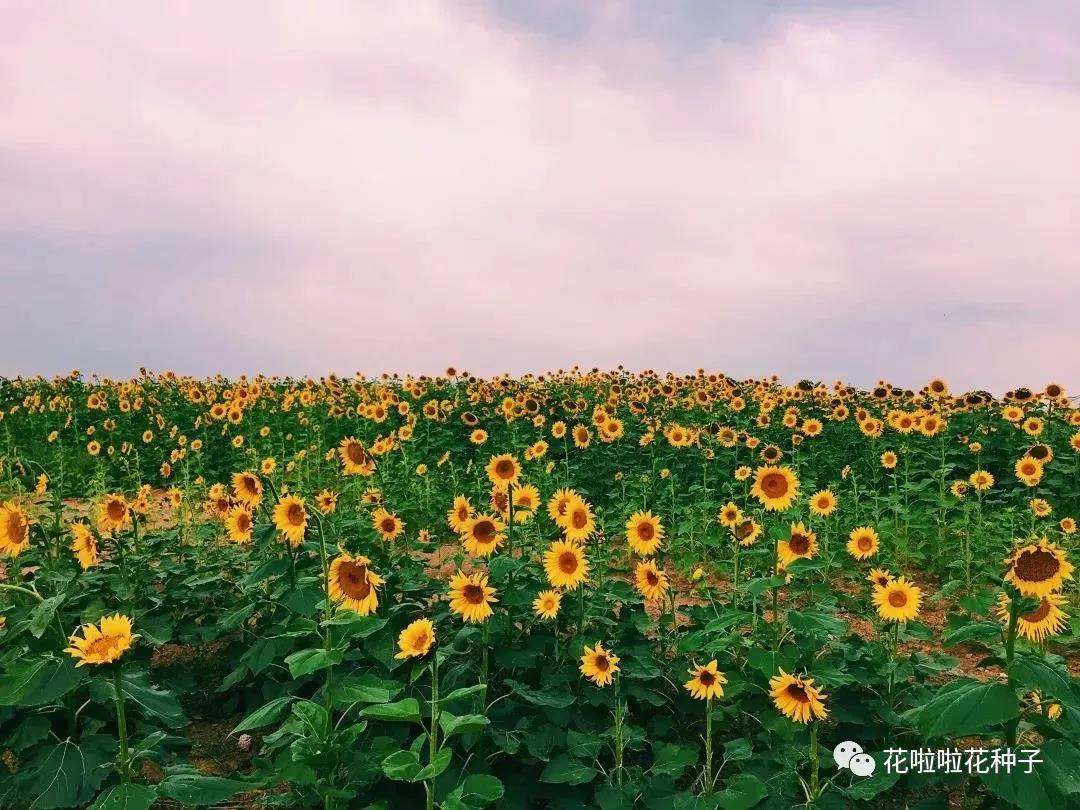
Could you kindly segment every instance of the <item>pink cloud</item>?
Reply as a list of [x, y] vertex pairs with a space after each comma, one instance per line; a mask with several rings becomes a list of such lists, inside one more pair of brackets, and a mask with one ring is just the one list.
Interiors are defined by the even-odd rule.
[[[258, 245], [225, 263], [174, 271], [168, 288], [185, 305], [173, 315], [189, 328], [221, 334], [220, 355], [190, 358], [189, 371], [238, 370], [253, 357], [271, 372], [438, 371], [450, 362], [481, 373], [582, 365], [721, 369], [740, 376], [771, 373], [869, 383], [881, 375], [912, 386], [943, 373], [958, 386], [1001, 388], [1055, 378], [1080, 386], [1080, 326], [1066, 304], [1080, 299], [1080, 163], [1080, 94], [1011, 40], [997, 61], [965, 33], [977, 18], [980, 31], [1005, 37], [998, 10], [956, 5], [949, 48], [928, 40], [922, 21], [890, 13], [805, 12], [775, 17], [759, 36], [675, 54], [634, 26], [631, 6], [605, 3], [583, 40], [555, 40], [460, 4], [229, 4], [208, 14], [177, 6], [43, 4], [16, 11], [0, 48], [0, 231], [48, 236], [91, 235], [107, 246], [156, 232]], [[40, 356], [10, 346], [0, 359], [6, 372], [65, 370], [63, 344]], [[1032, 16], [1031, 31], [1045, 39], [1053, 66], [1077, 58], [1080, 47], [1061, 36], [1062, 20]], [[152, 342], [101, 359], [103, 370], [121, 372], [157, 360]], [[0, 271], [34, 285], [27, 268], [0, 261]], [[155, 292], [133, 285], [131, 310]]]

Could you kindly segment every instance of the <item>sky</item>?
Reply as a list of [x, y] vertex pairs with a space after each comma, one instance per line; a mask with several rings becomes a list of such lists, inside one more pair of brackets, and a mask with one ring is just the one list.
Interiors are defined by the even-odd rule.
[[127, 377], [141, 367], [195, 374], [438, 373], [450, 365], [479, 374], [616, 366], [850, 382], [868, 387], [881, 377], [911, 388], [942, 375], [956, 388], [1000, 390], [1057, 381], [1080, 392], [1080, 9], [1072, 0], [1027, 2], [1021, 14], [1006, 0], [930, 2], [707, 0], [534, 0], [172, 3], [123, 0], [78, 3], [23, 0], [0, 9], [0, 376], [85, 372]]

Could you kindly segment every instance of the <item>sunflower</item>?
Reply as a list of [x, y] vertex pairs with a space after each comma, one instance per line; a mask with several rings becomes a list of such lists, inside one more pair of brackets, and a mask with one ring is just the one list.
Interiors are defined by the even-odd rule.
[[635, 572], [635, 586], [646, 601], [656, 601], [662, 598], [669, 589], [669, 583], [667, 575], [657, 567], [654, 561], [650, 559], [638, 563]]
[[570, 489], [563, 488], [557, 490], [549, 500], [546, 507], [549, 517], [558, 525], [562, 526], [566, 512], [572, 500], [576, 497], [576, 493]]
[[512, 454], [501, 454], [492, 457], [487, 465], [486, 470], [489, 479], [493, 486], [501, 490], [505, 490], [517, 482], [521, 472], [521, 465]]
[[481, 445], [487, 442], [488, 438], [488, 434], [486, 430], [478, 428], [470, 432], [470, 442], [475, 445]]
[[968, 482], [957, 480], [952, 483], [950, 487], [950, 493], [956, 498], [961, 499], [966, 496], [968, 487], [969, 486]]
[[620, 671], [618, 664], [620, 659], [611, 652], [604, 649], [599, 641], [594, 647], [585, 646], [581, 660], [580, 671], [585, 677], [594, 682], [597, 686], [604, 687], [612, 682], [616, 673]]
[[880, 587], [884, 587], [890, 583], [894, 578], [890, 572], [886, 569], [878, 568], [872, 568], [867, 577], [867, 581]]
[[494, 552], [506, 541], [505, 524], [495, 516], [482, 514], [468, 520], [464, 528], [460, 533], [466, 550], [473, 556], [489, 556]]
[[470, 575], [465, 575], [460, 570], [451, 578], [449, 594], [451, 611], [471, 623], [482, 623], [494, 614], [490, 604], [499, 601], [495, 598], [496, 590], [488, 585], [488, 575], [483, 572], [476, 572]]
[[534, 512], [540, 506], [540, 496], [539, 491], [536, 486], [529, 484], [526, 485], [516, 486], [511, 489], [511, 499], [515, 510], [521, 510], [524, 512]]
[[554, 591], [550, 590], [544, 590], [539, 593], [533, 603], [533, 607], [534, 611], [539, 618], [549, 620], [557, 617], [561, 604], [561, 595]]
[[370, 569], [371, 562], [367, 557], [361, 556], [354, 557], [347, 553], [342, 553], [330, 564], [328, 590], [330, 599], [362, 616], [368, 616], [376, 611], [378, 604], [377, 590], [384, 580]]
[[1053, 510], [1051, 504], [1046, 500], [1042, 498], [1034, 498], [1030, 500], [1029, 505], [1034, 515], [1041, 518], [1049, 517], [1052, 513]]
[[922, 597], [921, 589], [902, 576], [889, 582], [883, 586], [875, 586], [873, 592], [873, 599], [880, 617], [885, 621], [900, 622], [907, 622], [917, 617]]
[[96, 538], [89, 526], [80, 522], [70, 524], [70, 531], [72, 538], [71, 549], [75, 555], [81, 568], [86, 570], [100, 563], [100, 557]]
[[897, 466], [898, 460], [897, 454], [893, 451], [889, 450], [881, 454], [880, 461], [882, 467], [888, 470], [893, 470]]
[[1059, 526], [1062, 532], [1067, 535], [1074, 535], [1077, 531], [1077, 523], [1075, 519], [1071, 517], [1064, 517], [1059, 522]]
[[736, 468], [734, 472], [734, 478], [738, 481], [745, 481], [749, 479], [753, 473], [751, 467], [743, 465]]
[[140, 636], [132, 634], [132, 622], [129, 617], [119, 614], [103, 617], [98, 624], [86, 624], [81, 627], [82, 637], [76, 634], [69, 639], [72, 646], [63, 650], [79, 661], [76, 666], [108, 664], [118, 660], [133, 644]]
[[369, 476], [373, 474], [375, 467], [374, 460], [365, 449], [363, 444], [353, 437], [347, 437], [342, 439], [339, 445], [338, 452], [345, 475], [354, 475]]
[[1028, 487], [1034, 487], [1041, 481], [1044, 471], [1044, 467], [1043, 463], [1029, 456], [1024, 456], [1016, 461], [1014, 467], [1015, 473], [1017, 478]]
[[625, 529], [628, 542], [632, 550], [640, 556], [648, 556], [654, 554], [661, 544], [664, 537], [664, 530], [659, 517], [655, 516], [649, 511], [638, 511], [633, 514], [626, 523]]
[[851, 556], [858, 560], [868, 559], [877, 553], [879, 546], [879, 537], [875, 529], [870, 526], [862, 526], [854, 529], [850, 532], [847, 550]]
[[828, 489], [819, 491], [810, 497], [809, 504], [811, 513], [817, 516], [826, 517], [830, 515], [837, 509], [838, 501], [834, 493]]
[[29, 519], [25, 511], [14, 500], [0, 504], [0, 551], [14, 558], [30, 547]]
[[251, 511], [247, 506], [240, 504], [230, 510], [226, 519], [226, 524], [229, 534], [229, 539], [239, 544], [246, 544], [252, 542], [252, 531], [254, 523]]
[[577, 424], [573, 429], [572, 433], [574, 445], [577, 449], [585, 449], [589, 446], [591, 439], [591, 433], [585, 425]]
[[473, 509], [469, 499], [460, 495], [455, 497], [451, 508], [447, 514], [447, 522], [451, 529], [459, 533], [463, 532], [467, 527], [471, 517], [473, 516]]
[[992, 474], [984, 470], [979, 470], [969, 475], [969, 482], [974, 489], [981, 492], [989, 490], [995, 484], [995, 479]]
[[751, 519], [747, 519], [742, 521], [732, 528], [732, 536], [739, 542], [740, 546], [749, 547], [755, 543], [762, 531], [762, 525]]
[[306, 531], [308, 518], [303, 499], [294, 495], [287, 495], [281, 499], [275, 507], [273, 513], [273, 521], [278, 531], [282, 533], [293, 547], [299, 546], [302, 542]]
[[573, 541], [583, 541], [590, 537], [595, 530], [595, 522], [591, 507], [584, 499], [576, 496], [569, 504], [563, 519], [562, 527], [567, 539]]
[[263, 498], [263, 486], [260, 477], [251, 471], [244, 471], [233, 474], [232, 479], [232, 488], [234, 496], [237, 501], [253, 508], [257, 508]]
[[742, 521], [743, 517], [741, 509], [733, 502], [728, 502], [720, 511], [718, 515], [718, 520], [720, 524], [730, 529], [734, 528]]
[[316, 504], [321, 513], [325, 515], [333, 513], [336, 510], [338, 494], [330, 490], [324, 489], [315, 498]]
[[402, 534], [405, 528], [405, 524], [400, 518], [384, 509], [379, 507], [372, 514], [372, 526], [384, 541], [392, 541]]
[[813, 719], [824, 719], [829, 715], [823, 703], [827, 698], [818, 687], [813, 686], [813, 679], [787, 673], [781, 668], [778, 675], [769, 680], [770, 693], [775, 706], [782, 714], [799, 723], [808, 723]]
[[[1033, 642], [1042, 642], [1047, 638], [1058, 634], [1063, 630], [1069, 617], [1060, 607], [1066, 600], [1062, 595], [1052, 593], [1042, 597], [1037, 607], [1030, 612], [1018, 616], [1017, 631], [1020, 636]], [[1009, 626], [1011, 598], [1006, 594], [1000, 594], [996, 611], [1003, 624]]]
[[123, 495], [117, 494], [110, 494], [105, 496], [98, 507], [98, 529], [103, 533], [118, 531], [130, 525], [131, 521], [131, 512], [128, 504]]
[[791, 524], [789, 539], [778, 542], [779, 565], [781, 569], [786, 569], [795, 559], [810, 559], [816, 554], [818, 547], [815, 533], [810, 530], [801, 522]]
[[436, 641], [436, 634], [434, 625], [428, 618], [414, 620], [399, 634], [398, 641], [399, 652], [395, 655], [395, 659], [400, 660], [415, 657], [422, 657], [426, 655]]
[[1008, 570], [1004, 578], [1011, 583], [1025, 596], [1042, 597], [1060, 589], [1064, 580], [1072, 578], [1073, 565], [1068, 561], [1065, 551], [1043, 537], [1036, 543], [1031, 543], [1018, 549], [1005, 560]]
[[551, 545], [545, 555], [545, 569], [547, 577], [551, 585], [556, 588], [571, 590], [576, 588], [588, 579], [589, 571], [589, 564], [583, 548], [577, 543], [564, 541], [555, 541]]
[[799, 485], [798, 477], [787, 467], [766, 466], [757, 469], [754, 474], [754, 481], [751, 492], [768, 511], [783, 511], [791, 505], [797, 496]]
[[688, 670], [692, 678], [683, 685], [694, 699], [705, 700], [723, 696], [723, 686], [727, 681], [725, 675], [717, 669], [717, 662], [714, 658], [707, 665], [694, 667]]

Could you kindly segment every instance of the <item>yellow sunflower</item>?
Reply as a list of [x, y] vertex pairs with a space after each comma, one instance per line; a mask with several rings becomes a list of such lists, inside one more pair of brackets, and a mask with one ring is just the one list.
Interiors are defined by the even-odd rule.
[[398, 642], [399, 652], [395, 655], [395, 659], [400, 660], [415, 657], [422, 657], [426, 655], [436, 641], [436, 633], [434, 625], [429, 619], [424, 618], [415, 620], [399, 633]]
[[692, 678], [684, 684], [684, 688], [688, 691], [693, 698], [701, 700], [710, 700], [714, 698], [723, 696], [723, 685], [727, 683], [725, 675], [717, 669], [717, 661], [713, 659], [705, 665], [693, 667], [687, 671]]
[[872, 568], [867, 577], [867, 581], [879, 587], [884, 587], [890, 583], [894, 578], [890, 572], [886, 569], [878, 568]]
[[105, 496], [98, 507], [98, 529], [103, 533], [118, 531], [130, 525], [131, 521], [131, 512], [128, 504], [123, 495], [117, 494], [110, 494]]
[[461, 532], [461, 538], [466, 549], [472, 556], [489, 556], [499, 548], [506, 541], [505, 524], [493, 515], [482, 514], [468, 520], [464, 528]]
[[512, 454], [501, 454], [492, 457], [485, 470], [492, 485], [501, 490], [506, 490], [512, 485], [517, 483], [521, 472], [521, 465]]
[[995, 484], [995, 479], [992, 474], [984, 470], [979, 470], [969, 475], [969, 482], [974, 489], [981, 492], [989, 490]]
[[890, 450], [881, 454], [880, 459], [882, 467], [888, 470], [893, 470], [897, 466], [898, 458], [895, 452]]
[[72, 536], [71, 549], [75, 555], [81, 568], [86, 570], [96, 565], [101, 561], [96, 538], [89, 526], [80, 522], [70, 524], [70, 532]]
[[915, 619], [919, 612], [922, 595], [922, 590], [902, 576], [888, 582], [885, 586], [875, 585], [873, 593], [873, 599], [880, 617], [885, 621], [898, 622], [906, 622]]
[[308, 518], [303, 498], [293, 495], [287, 495], [281, 499], [275, 507], [273, 513], [273, 518], [276, 529], [283, 535], [293, 547], [299, 546], [303, 541], [307, 526]]
[[[1059, 607], [1067, 601], [1059, 594], [1052, 593], [1042, 597], [1038, 606], [1030, 612], [1018, 616], [1017, 633], [1022, 637], [1036, 643], [1058, 634], [1065, 628], [1069, 616]], [[1007, 626], [1009, 622], [1011, 600], [1007, 594], [1000, 594], [996, 611], [1003, 624]]]
[[728, 502], [720, 511], [718, 515], [718, 520], [720, 524], [730, 529], [734, 528], [742, 521], [743, 517], [740, 507], [733, 502]]
[[821, 517], [827, 517], [837, 510], [838, 500], [834, 493], [828, 489], [819, 491], [811, 496], [809, 502], [809, 507], [812, 514]]
[[108, 664], [118, 660], [133, 644], [140, 637], [132, 633], [132, 622], [129, 617], [119, 614], [103, 617], [98, 624], [85, 624], [80, 629], [82, 636], [74, 634], [69, 639], [72, 646], [63, 650], [78, 660], [76, 666]]
[[402, 534], [405, 529], [405, 524], [399, 517], [382, 508], [378, 508], [372, 514], [372, 523], [373, 527], [382, 539], [386, 541], [392, 541]]
[[1016, 461], [1014, 467], [1016, 477], [1027, 486], [1032, 487], [1036, 486], [1042, 479], [1044, 472], [1044, 467], [1043, 463], [1029, 456], [1024, 456]]
[[789, 539], [778, 542], [779, 565], [782, 570], [787, 568], [792, 562], [798, 559], [812, 559], [818, 549], [816, 534], [808, 529], [802, 522], [791, 524]]
[[0, 551], [14, 558], [30, 547], [30, 522], [26, 512], [14, 500], [0, 504]]
[[362, 443], [353, 437], [346, 437], [341, 440], [338, 448], [338, 452], [342, 465], [344, 475], [354, 475], [369, 476], [374, 473], [375, 465], [374, 460], [364, 447]]
[[585, 449], [590, 445], [591, 439], [591, 432], [586, 426], [579, 424], [573, 428], [572, 434], [574, 444], [577, 449]]
[[234, 496], [237, 501], [254, 509], [260, 504], [263, 496], [263, 485], [259, 476], [249, 470], [232, 474], [232, 488]]
[[611, 652], [604, 649], [600, 642], [596, 642], [595, 647], [585, 646], [581, 660], [580, 672], [599, 687], [604, 687], [612, 683], [616, 674], [620, 671], [618, 664], [620, 659]]
[[533, 607], [534, 611], [539, 618], [548, 620], [556, 618], [561, 606], [561, 595], [554, 591], [550, 590], [544, 590], [539, 593], [533, 603]]
[[330, 599], [362, 616], [368, 616], [376, 611], [378, 604], [377, 590], [384, 580], [370, 569], [371, 561], [365, 556], [352, 556], [347, 553], [342, 553], [330, 564], [328, 590]]
[[1041, 518], [1049, 517], [1051, 515], [1053, 510], [1051, 504], [1046, 500], [1042, 498], [1032, 498], [1029, 503], [1031, 509], [1034, 515]]
[[1004, 561], [1008, 568], [1004, 579], [1012, 583], [1024, 596], [1042, 597], [1060, 589], [1065, 579], [1071, 579], [1074, 567], [1068, 560], [1065, 551], [1043, 537], [1036, 543], [1031, 543], [1018, 549]]
[[568, 540], [573, 541], [583, 541], [589, 538], [595, 530], [595, 522], [591, 507], [583, 498], [575, 496], [568, 505], [561, 525]]
[[464, 496], [460, 495], [455, 497], [453, 504], [447, 515], [447, 521], [450, 528], [456, 532], [461, 533], [467, 528], [469, 521], [473, 514], [473, 508], [468, 498]]
[[247, 506], [240, 504], [230, 510], [226, 519], [226, 524], [229, 534], [229, 539], [239, 544], [246, 544], [251, 542], [254, 523], [251, 511]]
[[555, 541], [551, 545], [545, 555], [545, 569], [548, 580], [553, 587], [563, 589], [572, 590], [587, 581], [589, 573], [589, 563], [582, 547], [578, 543], [563, 541]]
[[740, 522], [730, 530], [734, 538], [741, 546], [746, 547], [753, 546], [762, 532], [762, 526], [757, 522], [751, 519], [747, 519]]
[[827, 698], [818, 687], [813, 686], [813, 679], [787, 673], [781, 668], [778, 675], [770, 679], [769, 683], [771, 696], [776, 707], [782, 714], [797, 722], [807, 724], [813, 719], [824, 719], [829, 715], [823, 703]]
[[876, 554], [879, 548], [879, 537], [875, 529], [870, 526], [862, 526], [854, 529], [850, 532], [846, 550], [856, 559], [861, 560], [868, 559]]
[[769, 511], [782, 511], [791, 506], [798, 494], [799, 480], [793, 471], [786, 467], [770, 466], [765, 466], [757, 469], [754, 474], [754, 482], [750, 493]]
[[635, 572], [635, 586], [639, 593], [648, 601], [657, 601], [665, 595], [669, 588], [669, 583], [667, 575], [657, 567], [654, 561], [650, 559], [638, 563]]
[[511, 499], [515, 510], [527, 511], [531, 513], [538, 509], [540, 504], [540, 496], [539, 491], [535, 485], [527, 484], [528, 485], [516, 486], [511, 489]]
[[331, 514], [336, 510], [338, 494], [330, 490], [324, 489], [315, 498], [317, 507], [322, 514]]
[[565, 517], [566, 511], [572, 501], [576, 496], [573, 490], [563, 488], [557, 489], [549, 500], [546, 507], [549, 516], [557, 525], [562, 526]]
[[449, 594], [451, 611], [471, 623], [483, 623], [494, 613], [490, 605], [498, 601], [495, 597], [496, 589], [488, 585], [488, 575], [483, 572], [476, 572], [470, 575], [465, 575], [460, 570], [451, 578]]
[[661, 544], [664, 537], [664, 530], [660, 518], [654, 515], [649, 511], [638, 511], [633, 514], [626, 523], [625, 529], [628, 542], [632, 550], [640, 556], [646, 556], [654, 554]]

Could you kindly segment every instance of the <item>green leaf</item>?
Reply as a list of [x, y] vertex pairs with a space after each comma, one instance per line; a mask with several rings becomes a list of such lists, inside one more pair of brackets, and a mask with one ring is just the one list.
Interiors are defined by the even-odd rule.
[[294, 698], [290, 695], [273, 700], [251, 713], [246, 717], [233, 729], [232, 733], [236, 734], [269, 725], [277, 721], [286, 711]]
[[77, 806], [88, 802], [108, 774], [109, 764], [115, 755], [115, 741], [101, 735], [93, 735], [82, 739], [79, 744], [67, 740], [44, 750], [27, 765], [27, 772], [34, 774], [27, 788], [27, 795], [34, 797], [30, 805], [37, 810]]
[[740, 773], [727, 780], [724, 789], [716, 793], [717, 806], [726, 810], [747, 810], [755, 805], [767, 796], [768, 792], [763, 782], [755, 776], [745, 773]]
[[1028, 688], [1041, 690], [1044, 698], [1051, 697], [1058, 699], [1065, 706], [1080, 710], [1076, 692], [1069, 674], [1063, 669], [1056, 668], [1042, 657], [1025, 653], [1015, 655], [1010, 670], [1010, 676], [1015, 682]]
[[481, 774], [467, 776], [464, 782], [448, 794], [443, 803], [445, 810], [479, 810], [499, 800], [504, 794], [505, 790], [503, 784], [497, 777]]
[[[147, 716], [160, 720], [169, 728], [178, 728], [186, 725], [188, 721], [176, 696], [171, 692], [162, 689], [150, 683], [146, 672], [122, 676], [123, 692], [125, 703], [129, 710], [134, 707]], [[96, 701], [103, 703], [112, 703], [115, 699], [115, 681], [111, 680], [94, 680], [89, 691]]]
[[399, 750], [384, 758], [381, 763], [381, 769], [388, 778], [398, 781], [414, 781], [415, 776], [422, 770], [418, 755], [410, 750]]
[[36, 638], [40, 638], [54, 618], [56, 611], [64, 601], [64, 595], [59, 595], [46, 599], [34, 606], [30, 614], [29, 627], [31, 634]]
[[449, 703], [485, 693], [487, 688], [487, 684], [482, 683], [466, 687], [462, 687], [454, 690], [444, 696], [440, 696], [439, 703], [441, 705]]
[[960, 679], [939, 690], [937, 694], [918, 711], [917, 723], [925, 737], [960, 736], [976, 733], [1015, 718], [1019, 712], [1019, 705], [1015, 693], [1002, 683], [986, 683], [971, 679]]
[[111, 787], [99, 794], [88, 810], [148, 810], [157, 798], [157, 794], [154, 789], [145, 785], [130, 783], [123, 783]]
[[406, 698], [395, 702], [366, 706], [359, 714], [364, 717], [376, 720], [402, 722], [420, 722], [421, 717], [419, 702], [414, 698]]
[[944, 634], [942, 640], [943, 646], [951, 646], [975, 639], [1000, 639], [1002, 626], [999, 622], [973, 622], [964, 625], [953, 631]]
[[328, 650], [321, 648], [311, 648], [298, 651], [287, 656], [284, 660], [290, 671], [290, 676], [294, 679], [300, 678], [313, 672], [339, 664], [344, 659], [341, 650]]
[[7, 672], [0, 676], [0, 706], [36, 706], [55, 702], [80, 684], [84, 676], [84, 672], [76, 667], [73, 660], [69, 658], [59, 659], [43, 658], [37, 660], [17, 663]]
[[403, 690], [401, 684], [396, 681], [382, 679], [371, 673], [363, 675], [347, 677], [333, 686], [332, 693], [336, 701], [346, 704], [361, 703], [387, 703]]
[[753, 749], [750, 741], [743, 738], [738, 738], [725, 743], [723, 747], [723, 756], [725, 761], [730, 762], [734, 762], [745, 761], [751, 759], [753, 755]]
[[677, 777], [698, 762], [698, 748], [694, 745], [683, 745], [658, 741], [653, 743], [652, 749], [654, 756], [652, 771], [657, 774]]
[[1023, 749], [1016, 749], [1018, 764], [1007, 771], [1001, 769], [996, 773], [981, 774], [980, 779], [995, 795], [1025, 810], [1055, 810], [1073, 804], [1069, 797], [1080, 793], [1080, 752], [1075, 745], [1063, 740], [1052, 740], [1044, 743], [1036, 758], [1042, 762], [1033, 762], [1032, 773], [1026, 773], [1027, 767], [1024, 763]]
[[439, 715], [439, 724], [442, 729], [444, 737], [448, 738], [458, 734], [476, 733], [490, 724], [489, 718], [480, 714], [474, 714], [457, 716], [448, 712], [444, 712]]
[[540, 781], [548, 783], [576, 785], [588, 783], [594, 779], [598, 772], [593, 767], [581, 763], [566, 754], [562, 754], [549, 762], [540, 776]]
[[192, 772], [177, 772], [169, 775], [159, 784], [158, 789], [161, 795], [189, 806], [201, 806], [218, 804], [241, 792], [257, 787], [262, 783], [205, 775]]
[[440, 750], [436, 755], [433, 761], [423, 768], [413, 777], [413, 781], [423, 781], [436, 778], [446, 771], [450, 764], [452, 759], [452, 750], [448, 747]]
[[796, 633], [813, 634], [829, 634], [837, 636], [843, 636], [849, 627], [845, 621], [820, 611], [810, 610], [792, 610], [787, 613], [787, 620]]

